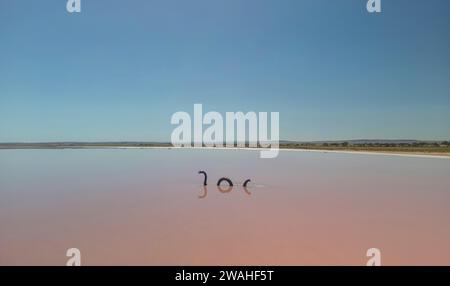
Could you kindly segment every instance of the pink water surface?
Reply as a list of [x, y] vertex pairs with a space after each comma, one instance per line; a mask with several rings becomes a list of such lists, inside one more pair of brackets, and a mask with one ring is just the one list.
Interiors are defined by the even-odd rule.
[[[277, 159], [260, 159], [257, 151], [113, 149], [109, 150], [0, 150], [0, 265], [66, 265], [66, 249], [80, 248], [83, 265], [366, 265], [366, 250], [375, 247], [381, 250], [383, 265], [450, 265], [450, 159], [413, 158], [377, 155], [342, 154], [282, 151]], [[222, 192], [215, 186], [219, 177], [229, 177], [236, 184], [230, 192]], [[208, 171], [208, 185], [205, 193], [198, 170]], [[247, 179], [253, 180], [247, 190], [239, 186]]]

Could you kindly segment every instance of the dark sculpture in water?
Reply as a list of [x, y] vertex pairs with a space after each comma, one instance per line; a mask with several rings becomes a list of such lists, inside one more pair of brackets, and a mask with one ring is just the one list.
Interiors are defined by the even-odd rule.
[[[222, 193], [228, 193], [232, 191], [233, 187], [233, 183], [229, 178], [223, 177], [218, 180], [217, 185], [218, 190]], [[203, 187], [203, 194], [198, 196], [198, 198], [202, 199], [206, 197], [208, 192], [207, 187], [207, 173], [204, 171], [200, 171], [197, 173], [205, 175], [204, 176]], [[252, 180], [248, 179], [243, 183], [243, 190], [244, 190], [246, 194], [251, 195], [251, 193], [248, 189], [247, 187], [248, 183]], [[228, 183], [228, 187], [225, 188], [220, 184], [224, 181]]]
[[206, 186], [207, 184], [207, 175], [205, 171], [200, 171], [197, 173], [202, 174], [204, 174], [204, 180], [203, 185]]
[[[223, 177], [219, 179], [217, 183], [217, 186], [221, 186], [219, 185], [224, 181], [226, 181], [231, 188], [233, 185], [232, 181], [229, 178]], [[207, 173], [204, 171], [200, 171], [197, 173], [205, 175], [204, 176], [204, 180], [203, 185], [206, 186], [207, 184]], [[243, 183], [243, 187], [247, 187], [247, 184], [252, 180], [248, 179]]]
[[226, 181], [227, 182], [229, 186], [233, 186], [233, 185], [232, 181], [228, 178], [223, 177], [219, 179], [217, 183], [217, 186], [221, 186], [219, 185], [224, 181]]

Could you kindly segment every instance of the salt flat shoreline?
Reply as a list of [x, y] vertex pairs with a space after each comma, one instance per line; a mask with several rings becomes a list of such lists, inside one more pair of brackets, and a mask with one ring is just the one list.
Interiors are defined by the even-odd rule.
[[[0, 146], [0, 150], [42, 150], [46, 149], [50, 150], [69, 149], [146, 149], [183, 150], [227, 150], [256, 151], [269, 150], [269, 148], [236, 147], [185, 147], [163, 146], [86, 146], [76, 146], [76, 145], [52, 147], [46, 146], [36, 146], [29, 145], [25, 146]], [[303, 152], [326, 153], [342, 154], [365, 155], [397, 156], [400, 157], [425, 158], [442, 159], [450, 159], [450, 154], [435, 154], [399, 152], [373, 151], [364, 151], [342, 150], [332, 150], [312, 149], [290, 148], [279, 148], [279, 152]]]
[[[427, 158], [431, 158], [450, 159], [450, 155], [426, 154], [406, 153], [385, 152], [369, 151], [359, 151], [331, 150], [309, 149], [278, 148], [280, 151], [295, 152], [306, 152], [325, 153], [348, 154], [371, 155], [395, 156], [408, 157]], [[183, 149], [206, 150], [233, 150], [256, 151], [261, 151], [266, 148], [237, 147], [164, 147], [160, 146], [156, 147], [151, 147], [147, 146], [145, 147], [129, 146], [124, 147], [116, 147], [122, 149], [170, 149]]]

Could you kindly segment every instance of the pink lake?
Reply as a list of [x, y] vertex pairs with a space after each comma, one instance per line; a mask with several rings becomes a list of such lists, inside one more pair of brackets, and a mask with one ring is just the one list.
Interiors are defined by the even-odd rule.
[[[366, 249], [377, 248], [381, 251], [383, 265], [450, 265], [450, 159], [399, 157], [395, 156], [282, 151], [277, 159], [260, 159], [257, 151], [226, 150], [104, 149], [100, 150], [0, 150], [0, 265], [65, 265], [67, 248], [80, 248], [83, 265], [366, 265]], [[224, 193], [217, 189], [216, 182], [221, 177], [229, 177], [236, 184], [230, 192]], [[199, 170], [208, 172], [208, 186], [205, 192]], [[252, 180], [246, 191], [241, 185], [247, 178]]]

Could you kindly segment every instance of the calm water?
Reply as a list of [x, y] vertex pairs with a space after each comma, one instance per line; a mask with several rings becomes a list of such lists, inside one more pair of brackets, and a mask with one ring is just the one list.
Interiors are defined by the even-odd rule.
[[[374, 247], [381, 249], [383, 265], [450, 265], [450, 160], [385, 156], [298, 152], [281, 152], [277, 159], [259, 159], [259, 152], [231, 150], [116, 150], [0, 150], [0, 265], [66, 265], [66, 249], [74, 247], [81, 249], [82, 265], [232, 265], [236, 264], [305, 265], [366, 265], [366, 249]], [[232, 179], [236, 186], [229, 192], [219, 191], [215, 185], [218, 179], [225, 176]], [[203, 176], [196, 174], [200, 170], [208, 171], [208, 189], [202, 188]], [[249, 177], [252, 181], [247, 191], [239, 185]]]

